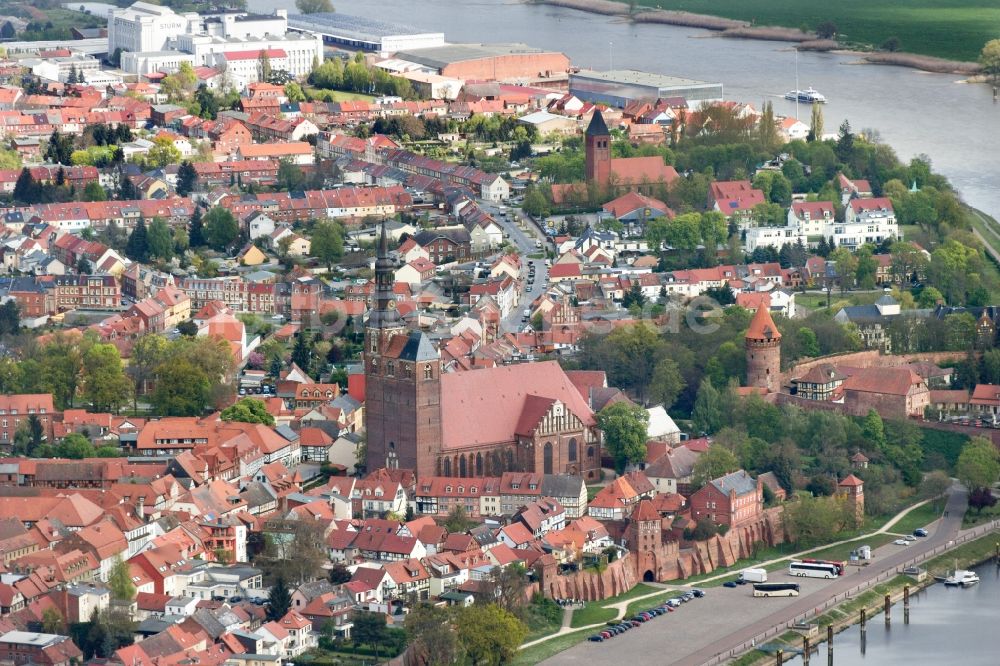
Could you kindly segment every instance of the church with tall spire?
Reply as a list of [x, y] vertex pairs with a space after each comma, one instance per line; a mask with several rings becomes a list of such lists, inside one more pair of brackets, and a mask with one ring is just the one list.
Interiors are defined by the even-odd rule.
[[434, 454], [441, 441], [440, 383], [441, 365], [438, 351], [422, 332], [408, 330], [397, 308], [393, 292], [395, 264], [389, 255], [386, 227], [383, 222], [380, 234], [375, 269], [375, 287], [374, 302], [365, 331], [364, 358], [366, 381], [366, 402], [367, 455], [370, 469], [380, 467], [414, 469], [433, 468]]
[[390, 255], [384, 223], [380, 231], [376, 261], [374, 302], [365, 328], [363, 359], [365, 379], [366, 466], [369, 471], [381, 468], [414, 470], [419, 478], [431, 476], [479, 477], [498, 476], [507, 471], [577, 474], [587, 479], [596, 479], [600, 469], [600, 440], [587, 388], [579, 387], [555, 361], [528, 363], [458, 372], [444, 372], [438, 349], [421, 330], [409, 330], [397, 309], [393, 293], [395, 263]]

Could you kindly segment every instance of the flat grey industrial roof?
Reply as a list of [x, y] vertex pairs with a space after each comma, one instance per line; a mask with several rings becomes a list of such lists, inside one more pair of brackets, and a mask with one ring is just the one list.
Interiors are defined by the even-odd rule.
[[418, 34], [427, 34], [429, 31], [420, 31], [406, 26], [379, 21], [365, 17], [355, 16], [338, 13], [316, 13], [307, 15], [295, 14], [289, 15], [288, 22], [295, 27], [305, 29], [310, 29], [320, 32], [336, 32], [340, 34], [346, 34], [367, 41], [378, 41], [385, 37]]
[[706, 84], [707, 82], [679, 77], [658, 74], [634, 70], [616, 70], [606, 71], [582, 70], [577, 73], [571, 74], [571, 76], [590, 79], [606, 81], [611, 83], [628, 84], [635, 84], [653, 87], [667, 88], [676, 86]]
[[410, 61], [439, 69], [458, 61], [483, 59], [493, 57], [516, 54], [529, 54], [552, 53], [550, 51], [532, 47], [522, 43], [503, 43], [499, 44], [448, 44], [443, 46], [409, 50], [398, 52], [395, 57], [399, 59]]

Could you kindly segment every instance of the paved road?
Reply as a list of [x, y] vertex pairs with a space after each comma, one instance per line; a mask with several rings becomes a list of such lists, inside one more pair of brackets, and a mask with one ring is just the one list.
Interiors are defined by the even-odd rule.
[[543, 662], [553, 666], [592, 664], [646, 663], [654, 659], [656, 663], [700, 666], [721, 653], [727, 653], [776, 626], [785, 624], [805, 614], [811, 614], [835, 597], [842, 596], [860, 584], [896, 570], [905, 563], [953, 540], [959, 531], [966, 504], [966, 492], [956, 488], [950, 492], [946, 508], [947, 516], [932, 527], [930, 536], [916, 541], [906, 547], [889, 544], [877, 549], [872, 564], [834, 580], [791, 577], [780, 571], [769, 574], [777, 583], [786, 580], [800, 583], [803, 595], [796, 598], [756, 599], [744, 589], [710, 588], [705, 598], [683, 605], [678, 611], [604, 643], [581, 643]]
[[[525, 221], [526, 231], [522, 231], [516, 221], [522, 217], [519, 209], [508, 207], [506, 216], [501, 216], [498, 206], [481, 200], [480, 205], [498, 221], [510, 240], [520, 252], [524, 263], [523, 288], [516, 308], [502, 322], [503, 331], [510, 332], [521, 330], [526, 323], [523, 319], [523, 312], [547, 287], [548, 272], [543, 259], [529, 259], [527, 255], [540, 251], [535, 243], [539, 237], [535, 228], [529, 221]], [[536, 272], [532, 281], [529, 276], [529, 266], [534, 266]]]

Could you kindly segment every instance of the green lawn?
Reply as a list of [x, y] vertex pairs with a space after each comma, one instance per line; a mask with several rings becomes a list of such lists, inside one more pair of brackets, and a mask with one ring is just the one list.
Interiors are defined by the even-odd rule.
[[616, 616], [616, 610], [603, 606], [604, 602], [588, 602], [582, 609], [576, 610], [572, 614], [571, 626], [575, 628], [588, 626], [613, 620]]
[[963, 518], [963, 528], [973, 527], [997, 519], [1000, 515], [1000, 502], [992, 507], [983, 509], [979, 514], [973, 509], [969, 509]]
[[530, 666], [537, 664], [554, 655], [571, 647], [584, 640], [593, 633], [593, 630], [584, 630], [576, 632], [565, 634], [531, 647], [518, 651], [513, 660], [509, 662], [510, 666]]
[[942, 498], [916, 508], [911, 511], [894, 525], [889, 530], [898, 534], [910, 534], [917, 528], [925, 527], [930, 523], [940, 518], [944, 504], [944, 499]]
[[978, 0], [898, 0], [894, 2], [872, 2], [868, 0], [843, 0], [834, 4], [823, 0], [637, 0], [640, 5], [714, 15], [752, 22], [756, 24], [815, 29], [821, 23], [832, 20], [843, 43], [879, 46], [890, 37], [899, 38], [900, 50], [932, 56], [965, 61], [976, 61], [983, 44], [997, 37], [997, 27], [1000, 23], [1000, 4]]
[[668, 599], [679, 595], [676, 590], [671, 590], [647, 599], [638, 600], [630, 604], [626, 609], [625, 618], [631, 617], [644, 610], [658, 606]]
[[658, 588], [640, 583], [627, 592], [617, 596], [599, 601], [589, 602], [581, 609], [574, 611], [571, 623], [571, 627], [581, 627], [609, 621], [616, 617], [617, 611], [607, 607], [614, 604], [656, 592]]

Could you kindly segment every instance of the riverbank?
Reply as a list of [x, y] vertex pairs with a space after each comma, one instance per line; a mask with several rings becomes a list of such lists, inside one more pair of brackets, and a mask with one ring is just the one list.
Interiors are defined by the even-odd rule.
[[869, 51], [845, 49], [834, 39], [820, 39], [814, 32], [778, 26], [758, 25], [745, 21], [683, 11], [641, 8], [631, 13], [628, 6], [614, 0], [526, 0], [531, 4], [546, 4], [606, 16], [619, 16], [635, 23], [661, 24], [710, 30], [722, 37], [795, 43], [797, 49], [818, 52], [829, 52], [860, 57], [860, 64], [873, 64], [906, 67], [934, 73], [957, 74], [969, 77], [981, 71], [979, 65], [975, 63], [904, 52]]
[[[809, 624], [818, 627], [818, 633], [809, 640], [813, 648], [826, 641], [827, 633], [826, 627], [832, 627], [835, 636], [860, 622], [860, 614], [864, 609], [868, 622], [884, 610], [885, 595], [889, 595], [891, 607], [904, 598], [907, 585], [911, 596], [937, 583], [936, 577], [944, 577], [955, 568], [969, 568], [996, 559], [998, 529], [994, 529], [971, 541], [956, 547], [926, 562], [923, 568], [928, 573], [922, 581], [907, 575], [898, 575], [828, 609], [822, 614], [811, 620]], [[759, 649], [753, 648], [732, 661], [737, 666], [753, 666], [772, 662], [773, 656]], [[798, 649], [802, 647], [801, 634], [790, 635], [787, 631], [771, 643]]]

